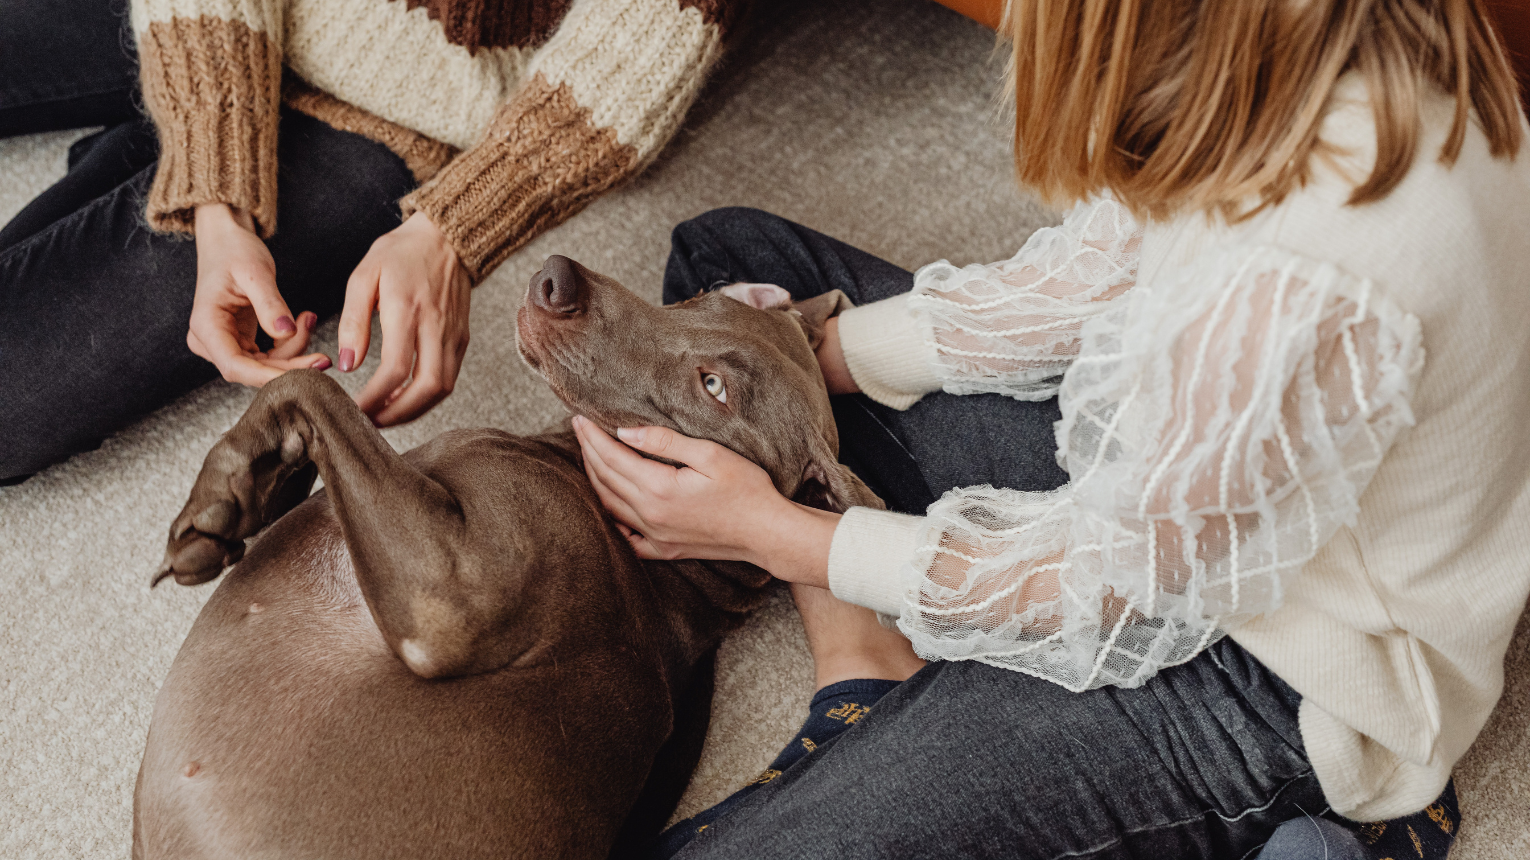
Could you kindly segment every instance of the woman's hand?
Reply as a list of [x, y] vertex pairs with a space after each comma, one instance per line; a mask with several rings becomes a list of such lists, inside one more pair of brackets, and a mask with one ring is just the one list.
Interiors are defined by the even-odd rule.
[[339, 369], [347, 373], [360, 365], [369, 348], [372, 311], [379, 312], [383, 336], [381, 366], [355, 400], [378, 427], [399, 424], [418, 418], [452, 392], [468, 345], [471, 278], [448, 241], [424, 213], [417, 212], [399, 227], [376, 240], [349, 280], [339, 328]]
[[[195, 219], [197, 278], [193, 308], [186, 341], [192, 352], [216, 365], [224, 380], [259, 387], [289, 369], [304, 368], [327, 369], [331, 362], [322, 353], [304, 354], [317, 316], [306, 311], [295, 320], [276, 286], [273, 256], [256, 233], [251, 215], [220, 203], [196, 206]], [[268, 352], [260, 351], [255, 340], [258, 329], [264, 329], [276, 345]]]
[[[573, 423], [583, 451], [586, 472], [600, 498], [642, 559], [702, 558], [748, 561], [785, 580], [827, 588], [827, 559], [839, 515], [798, 505], [780, 495], [763, 469], [721, 445], [688, 437], [662, 427], [621, 428], [618, 441], [590, 422], [577, 416]], [[641, 456], [638, 451], [687, 464], [679, 469]]]
[[850, 373], [843, 351], [838, 331], [839, 317], [830, 317], [824, 325], [824, 335], [815, 352], [829, 394], [847, 394], [858, 393], [860, 389]]

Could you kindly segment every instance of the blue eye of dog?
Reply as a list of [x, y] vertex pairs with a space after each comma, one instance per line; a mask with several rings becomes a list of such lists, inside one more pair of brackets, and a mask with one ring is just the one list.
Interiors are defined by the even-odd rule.
[[726, 385], [720, 376], [710, 373], [703, 374], [703, 385], [706, 391], [720, 402], [726, 404], [727, 400], [727, 396]]

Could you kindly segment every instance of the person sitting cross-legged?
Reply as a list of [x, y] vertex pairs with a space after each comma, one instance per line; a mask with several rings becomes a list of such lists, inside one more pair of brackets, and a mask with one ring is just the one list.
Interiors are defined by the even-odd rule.
[[[1520, 152], [1527, 127], [1504, 56], [1478, 2], [1288, 0], [1013, 0], [1009, 7], [1018, 178], [1045, 198], [1070, 206], [1060, 225], [1035, 232], [1012, 259], [984, 266], [935, 262], [913, 273], [756, 209], [720, 209], [677, 226], [665, 281], [666, 302], [738, 282], [732, 294], [766, 306], [840, 289], [856, 306], [831, 320], [817, 354], [840, 428], [841, 457], [891, 508], [818, 511], [781, 497], [761, 470], [724, 448], [661, 428], [622, 428], [616, 437], [577, 421], [589, 478], [642, 556], [747, 559], [792, 584], [818, 667], [819, 694], [801, 735], [751, 787], [665, 835], [650, 856], [688, 858], [1443, 858], [1459, 823], [1450, 771], [1481, 730], [1502, 690], [1504, 654], [1530, 588], [1530, 464], [1522, 439], [1530, 418], [1530, 165]], [[750, 392], [712, 368], [722, 409], [750, 409]]]

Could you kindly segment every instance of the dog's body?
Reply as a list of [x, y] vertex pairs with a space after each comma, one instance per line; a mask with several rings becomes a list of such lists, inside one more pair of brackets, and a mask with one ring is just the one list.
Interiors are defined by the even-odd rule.
[[[302, 371], [271, 382], [210, 455], [173, 532], [163, 575], [186, 584], [206, 581], [239, 560], [205, 606], [159, 694], [135, 799], [134, 857], [338, 858], [600, 857], [633, 848], [656, 832], [677, 801], [700, 751], [710, 696], [710, 657], [723, 634], [760, 601], [769, 575], [739, 562], [640, 561], [603, 511], [585, 476], [572, 432], [521, 438], [493, 430], [451, 432], [405, 455], [396, 455], [332, 379]], [[603, 424], [659, 423], [726, 443], [765, 466], [783, 493], [827, 499], [834, 508], [877, 501], [832, 459], [837, 443], [816, 366], [807, 374], [814, 324], [779, 308], [763, 313], [718, 295], [704, 317], [667, 317], [608, 280], [554, 257], [533, 285], [520, 325], [522, 352], [572, 408]], [[740, 410], [780, 399], [747, 393], [747, 374], [732, 376], [734, 406], [720, 410], [688, 393], [623, 388], [622, 379], [589, 379], [605, 353], [649, 386], [717, 350], [693, 342], [731, 324], [758, 344], [728, 347], [733, 362], [753, 348], [763, 376], [808, 407], [787, 410], [797, 441], [771, 438]], [[683, 342], [680, 363], [639, 357], [674, 358], [654, 337], [668, 333]], [[243, 539], [279, 517], [242, 561]], [[316, 470], [327, 489], [303, 502]]]

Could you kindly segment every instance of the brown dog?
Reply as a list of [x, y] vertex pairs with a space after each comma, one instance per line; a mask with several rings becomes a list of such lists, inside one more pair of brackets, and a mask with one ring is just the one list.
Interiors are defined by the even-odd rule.
[[[202, 610], [158, 696], [135, 797], [134, 857], [426, 858], [601, 857], [629, 852], [657, 833], [683, 791], [705, 735], [711, 690], [711, 656], [722, 635], [760, 601], [768, 574], [739, 562], [640, 562], [603, 511], [584, 473], [570, 430], [521, 439], [496, 430], [452, 431], [402, 456], [394, 452], [336, 383], [316, 371], [298, 371], [271, 382], [211, 452], [174, 526], [161, 578], [196, 585], [238, 562]], [[836, 460], [837, 434], [812, 348], [839, 301], [836, 293], [790, 309], [780, 288], [742, 285], [716, 293], [661, 310], [563, 257], [552, 257], [534, 279], [517, 321], [520, 352], [571, 409], [605, 427], [659, 425], [720, 442], [763, 466], [783, 494], [833, 509], [881, 503]], [[245, 557], [242, 541], [273, 522]], [[316, 470], [327, 489], [307, 498]]]

